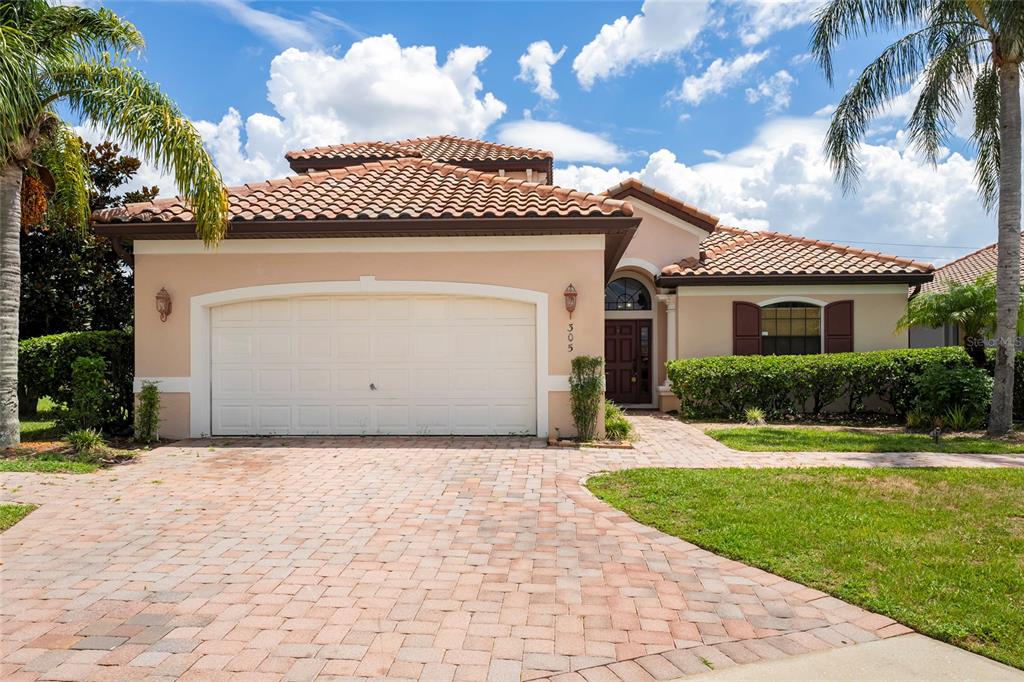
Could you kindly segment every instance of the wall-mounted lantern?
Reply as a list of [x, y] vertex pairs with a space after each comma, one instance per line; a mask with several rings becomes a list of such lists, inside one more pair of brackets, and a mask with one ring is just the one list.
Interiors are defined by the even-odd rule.
[[167, 318], [171, 314], [172, 306], [171, 297], [166, 288], [162, 288], [156, 295], [156, 308], [162, 322], [166, 322]]
[[577, 302], [577, 291], [571, 283], [570, 283], [564, 292], [566, 310], [569, 312], [570, 320], [572, 317], [572, 313], [575, 311]]

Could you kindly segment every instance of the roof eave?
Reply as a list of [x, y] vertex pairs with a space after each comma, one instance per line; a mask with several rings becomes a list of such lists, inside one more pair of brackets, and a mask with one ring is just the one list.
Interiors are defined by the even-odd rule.
[[929, 282], [933, 277], [933, 272], [920, 272], [918, 273], [879, 273], [861, 274], [847, 273], [825, 274], [755, 275], [662, 275], [657, 278], [657, 286], [666, 288], [712, 286], [802, 285], [813, 284], [917, 284]]

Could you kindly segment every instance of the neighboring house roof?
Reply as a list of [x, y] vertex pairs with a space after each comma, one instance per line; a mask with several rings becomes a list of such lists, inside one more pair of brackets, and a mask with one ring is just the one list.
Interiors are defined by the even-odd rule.
[[713, 231], [719, 222], [719, 218], [673, 196], [646, 185], [634, 178], [629, 178], [604, 192], [607, 196], [618, 199], [623, 199], [635, 197], [672, 215], [709, 232]]
[[[639, 224], [629, 203], [604, 196], [515, 179], [418, 158], [401, 158], [308, 173], [227, 189], [231, 226], [227, 238], [357, 236], [426, 236], [607, 233], [606, 244], [607, 266], [614, 267]], [[194, 213], [182, 198], [170, 198], [95, 211], [96, 233], [117, 239], [194, 239]]]
[[[933, 280], [921, 287], [920, 293], [936, 293], [944, 290], [948, 283], [954, 283], [964, 284], [973, 282], [979, 277], [988, 273], [995, 273], [998, 253], [997, 244], [992, 244], [956, 259], [937, 269]], [[1024, 251], [1021, 253], [1021, 270], [1024, 271]], [[1024, 233], [1020, 239], [1024, 247]]]
[[326, 169], [358, 164], [368, 161], [401, 158], [422, 158], [465, 167], [494, 171], [532, 168], [547, 174], [547, 182], [551, 182], [552, 153], [544, 150], [506, 145], [448, 135], [441, 135], [390, 142], [382, 141], [356, 142], [289, 151], [285, 156], [294, 171], [303, 172], [312, 169]]
[[764, 284], [799, 281], [830, 281], [845, 280], [866, 282], [875, 281], [909, 282], [924, 281], [932, 277], [932, 265], [908, 259], [776, 232], [747, 230], [719, 225], [701, 244], [700, 257], [686, 258], [663, 269], [659, 284], [680, 285], [736, 284], [741, 283]]

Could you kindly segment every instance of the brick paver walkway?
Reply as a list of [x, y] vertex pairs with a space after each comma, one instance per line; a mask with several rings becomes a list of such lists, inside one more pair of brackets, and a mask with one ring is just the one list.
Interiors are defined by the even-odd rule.
[[2, 500], [38, 503], [41, 507], [0, 537], [0, 678], [82, 680], [161, 678], [267, 680], [326, 678], [517, 680], [567, 675], [578, 681], [666, 679], [722, 667], [907, 633], [903, 626], [792, 582], [708, 552], [644, 526], [597, 501], [579, 483], [591, 472], [637, 466], [704, 466], [737, 456], [678, 422], [643, 415], [637, 418], [644, 438], [637, 450], [554, 450], [530, 441], [453, 439], [293, 439], [182, 443], [145, 453], [137, 463], [89, 475], [0, 474]]

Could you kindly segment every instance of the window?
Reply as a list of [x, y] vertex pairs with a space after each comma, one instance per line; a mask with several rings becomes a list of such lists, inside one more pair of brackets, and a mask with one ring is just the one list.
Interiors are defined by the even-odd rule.
[[630, 278], [620, 278], [608, 284], [605, 291], [605, 311], [626, 311], [639, 310], [644, 311], [651, 310], [651, 299], [648, 289], [640, 281]]
[[810, 303], [796, 302], [785, 302], [764, 306], [761, 311], [762, 355], [821, 354], [821, 307]]

